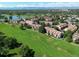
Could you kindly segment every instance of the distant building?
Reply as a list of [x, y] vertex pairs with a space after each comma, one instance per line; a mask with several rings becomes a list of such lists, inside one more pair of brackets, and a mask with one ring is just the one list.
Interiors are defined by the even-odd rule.
[[31, 20], [26, 20], [25, 23], [31, 26], [33, 25], [33, 21]]
[[53, 22], [49, 22], [45, 21], [45, 25], [50, 25], [51, 27]]
[[33, 24], [32, 27], [34, 30], [38, 30], [41, 25], [39, 24]]
[[75, 33], [74, 33], [72, 37], [73, 41], [74, 42], [78, 42], [79, 44], [79, 33], [77, 32]]
[[35, 16], [30, 20], [33, 21], [34, 24], [38, 24], [39, 22], [39, 17]]
[[24, 25], [26, 23], [24, 21], [20, 21], [20, 24]]
[[68, 28], [68, 24], [66, 23], [59, 23], [61, 24], [57, 25], [56, 26], [58, 30], [62, 30], [66, 28], [67, 26]]
[[42, 25], [38, 24], [34, 24], [32, 20], [27, 20], [24, 22], [28, 25], [29, 25], [35, 30], [40, 29], [38, 28]]
[[69, 29], [72, 33], [73, 32], [77, 30], [77, 26], [73, 24], [68, 24], [68, 27], [63, 30], [68, 31]]
[[52, 26], [53, 22], [49, 21], [39, 21], [40, 23], [44, 23], [46, 27], [47, 26], [49, 25]]
[[45, 27], [46, 31], [48, 35], [51, 35], [58, 38], [62, 38], [63, 37], [63, 33], [59, 31], [57, 31], [57, 30], [53, 28]]
[[52, 17], [45, 16], [45, 18], [44, 16], [45, 21], [52, 21]]

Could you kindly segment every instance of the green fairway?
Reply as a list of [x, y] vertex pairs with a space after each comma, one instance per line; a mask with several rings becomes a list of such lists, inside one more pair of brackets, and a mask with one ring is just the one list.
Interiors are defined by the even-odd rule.
[[[4, 32], [5, 34], [6, 35], [11, 37], [15, 37], [18, 41], [23, 43], [25, 46], [26, 44], [29, 45], [30, 48], [34, 49], [35, 53], [35, 56], [79, 56], [79, 52], [77, 51], [79, 51], [79, 47], [77, 46], [71, 45], [70, 43], [66, 42], [63, 40], [59, 40], [55, 38], [52, 38], [44, 34], [42, 34], [38, 32], [34, 31], [30, 29], [22, 30], [17, 26], [13, 27], [11, 25], [7, 24], [0, 24], [0, 32]], [[10, 52], [17, 52], [17, 54], [19, 49], [15, 49]]]

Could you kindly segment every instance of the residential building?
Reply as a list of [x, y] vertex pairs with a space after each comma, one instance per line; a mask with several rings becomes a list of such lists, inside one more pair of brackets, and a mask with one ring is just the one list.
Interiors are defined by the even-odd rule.
[[66, 23], [59, 23], [61, 24], [57, 25], [56, 26], [58, 30], [62, 30], [66, 28], [67, 26], [68, 28], [68, 24]]
[[52, 21], [52, 17], [45, 16], [45, 18], [44, 16], [45, 21]]
[[51, 35], [58, 38], [62, 38], [63, 37], [63, 33], [59, 31], [57, 31], [57, 30], [53, 28], [45, 27], [46, 31], [48, 35]]
[[74, 43], [75, 42], [79, 42], [79, 33], [77, 32], [75, 33], [74, 33], [72, 37]]
[[63, 30], [67, 31], [68, 31], [68, 30], [72, 32], [76, 31], [77, 30], [77, 26], [73, 24], [69, 23], [71, 24], [68, 24], [68, 27]]

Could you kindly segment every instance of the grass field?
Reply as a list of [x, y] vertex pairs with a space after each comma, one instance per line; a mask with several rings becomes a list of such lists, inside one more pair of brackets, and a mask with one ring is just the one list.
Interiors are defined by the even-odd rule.
[[[79, 52], [77, 51], [79, 51], [79, 47], [71, 44], [67, 42], [66, 42], [63, 40], [59, 40], [55, 38], [52, 38], [44, 34], [42, 34], [38, 32], [34, 31], [30, 29], [29, 31], [29, 29], [23, 30], [19, 29], [19, 27], [18, 26], [12, 27], [11, 25], [7, 24], [0, 24], [0, 32], [4, 32], [5, 34], [6, 35], [11, 37], [15, 37], [18, 41], [23, 43], [25, 46], [26, 44], [29, 45], [30, 48], [34, 49], [35, 53], [35, 56], [49, 56], [47, 57], [52, 56], [79, 56]], [[15, 49], [13, 50], [9, 53], [16, 52], [18, 53], [18, 56], [20, 56], [18, 52], [19, 50], [20, 49]]]

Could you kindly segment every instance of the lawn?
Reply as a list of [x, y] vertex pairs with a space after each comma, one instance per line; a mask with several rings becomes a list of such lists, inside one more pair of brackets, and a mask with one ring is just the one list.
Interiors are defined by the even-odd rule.
[[[18, 41], [19, 42], [21, 42], [25, 45], [29, 45], [30, 48], [34, 49], [35, 53], [35, 56], [49, 56], [47, 57], [52, 56], [79, 56], [79, 52], [77, 51], [79, 51], [79, 47], [71, 44], [63, 40], [55, 39], [57, 38], [52, 38], [44, 34], [40, 33], [36, 31], [30, 30], [32, 29], [21, 30], [19, 27], [19, 26], [12, 27], [11, 25], [7, 24], [0, 24], [0, 32], [4, 32], [5, 34], [6, 35], [11, 37], [15, 37]], [[18, 53], [18, 56], [20, 56], [18, 52], [19, 49], [15, 49], [13, 50], [9, 53], [16, 52]]]

